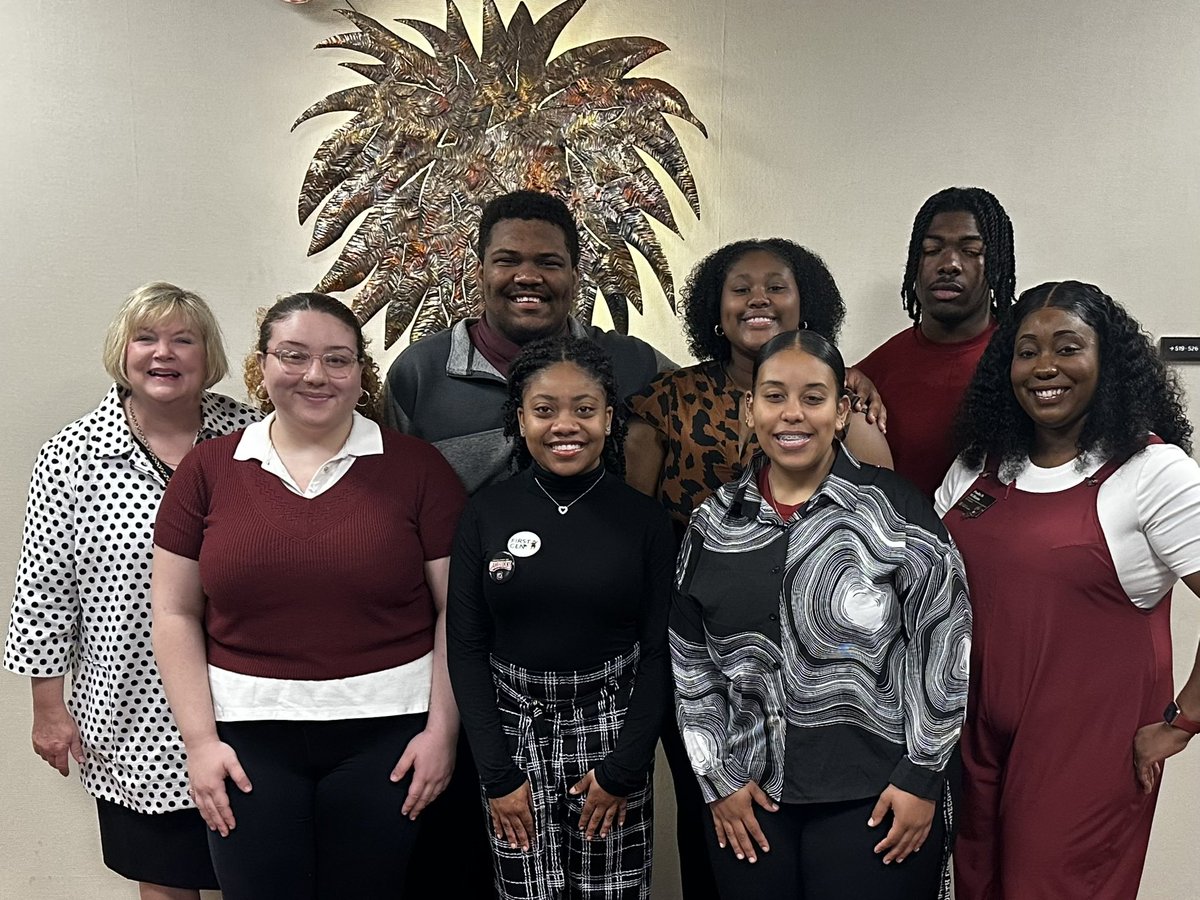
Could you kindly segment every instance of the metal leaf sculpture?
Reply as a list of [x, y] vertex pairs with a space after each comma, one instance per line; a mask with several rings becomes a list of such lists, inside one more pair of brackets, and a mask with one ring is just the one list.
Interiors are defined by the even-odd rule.
[[482, 49], [476, 53], [458, 8], [448, 0], [446, 29], [416, 19], [396, 19], [429, 40], [433, 56], [374, 20], [353, 10], [338, 10], [359, 29], [324, 40], [318, 47], [358, 51], [378, 61], [341, 63], [370, 82], [333, 93], [304, 112], [293, 127], [327, 112], [355, 112], [317, 148], [301, 189], [298, 210], [301, 224], [316, 212], [309, 256], [332, 246], [359, 216], [363, 217], [316, 289], [343, 292], [361, 285], [352, 305], [363, 323], [385, 308], [385, 346], [391, 346], [411, 324], [414, 341], [478, 310], [474, 241], [482, 204], [495, 195], [522, 187], [562, 196], [581, 226], [581, 286], [576, 313], [589, 321], [598, 288], [619, 331], [627, 331], [630, 305], [641, 312], [642, 294], [630, 247], [644, 257], [673, 309], [674, 287], [669, 264], [647, 215], [680, 234], [663, 188], [642, 155], [656, 161], [699, 217], [699, 197], [684, 151], [663, 114], [674, 116], [707, 133], [678, 90], [658, 79], [626, 76], [634, 67], [669, 48], [645, 36], [611, 39], [580, 45], [548, 59], [559, 34], [587, 0], [566, 0], [535, 22], [523, 1], [505, 26], [493, 0], [484, 1]]

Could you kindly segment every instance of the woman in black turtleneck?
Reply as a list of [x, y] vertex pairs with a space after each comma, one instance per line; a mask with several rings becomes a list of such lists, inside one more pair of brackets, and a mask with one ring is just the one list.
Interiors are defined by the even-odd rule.
[[451, 680], [481, 779], [494, 832], [492, 842], [498, 892], [505, 898], [649, 898], [652, 836], [651, 770], [658, 730], [669, 693], [666, 625], [674, 563], [672, 530], [661, 506], [623, 483], [622, 423], [611, 365], [603, 351], [586, 339], [554, 338], [528, 345], [510, 368], [506, 423], [519, 473], [474, 495], [461, 520], [451, 560], [448, 641]]

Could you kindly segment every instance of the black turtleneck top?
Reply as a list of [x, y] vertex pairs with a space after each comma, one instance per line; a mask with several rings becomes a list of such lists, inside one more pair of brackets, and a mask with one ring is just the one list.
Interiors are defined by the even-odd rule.
[[[669, 692], [669, 663], [666, 628], [674, 570], [674, 539], [668, 516], [660, 505], [601, 469], [566, 478], [534, 466], [473, 496], [461, 518], [451, 559], [447, 624], [449, 667], [455, 696], [485, 790], [490, 797], [504, 796], [521, 786], [526, 777], [514, 763], [500, 721], [489, 656], [538, 672], [571, 672], [592, 670], [640, 645], [641, 653], [626, 717], [615, 748], [596, 769], [596, 777], [605, 791], [622, 796], [637, 788], [649, 769]], [[557, 505], [571, 503], [567, 514], [559, 514]], [[536, 538], [537, 550], [530, 554], [530, 534]]]

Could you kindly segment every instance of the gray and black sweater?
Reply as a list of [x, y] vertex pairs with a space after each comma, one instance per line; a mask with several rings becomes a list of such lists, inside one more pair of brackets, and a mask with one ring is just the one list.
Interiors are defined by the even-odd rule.
[[[393, 363], [385, 381], [384, 424], [432, 443], [442, 452], [470, 494], [509, 475], [510, 442], [503, 436], [503, 408], [507, 395], [507, 381], [472, 345], [467, 328], [473, 320], [461, 320], [449, 329], [410, 345]], [[591, 339], [608, 353], [613, 363], [618, 392], [622, 399], [645, 388], [659, 371], [676, 368], [672, 362], [643, 340], [581, 323], [571, 317], [567, 323], [573, 337]]]

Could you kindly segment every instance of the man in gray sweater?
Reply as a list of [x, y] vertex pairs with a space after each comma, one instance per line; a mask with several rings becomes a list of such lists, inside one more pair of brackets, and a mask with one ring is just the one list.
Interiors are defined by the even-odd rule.
[[569, 315], [579, 284], [579, 241], [576, 223], [564, 203], [551, 195], [530, 191], [518, 191], [492, 199], [483, 210], [479, 229], [477, 277], [483, 301], [483, 316], [456, 322], [451, 328], [407, 347], [390, 367], [385, 384], [385, 423], [435, 444], [451, 464], [470, 493], [507, 476], [510, 445], [503, 435], [503, 405], [507, 396], [507, 368], [524, 344], [566, 332], [595, 341], [612, 357], [619, 392], [623, 397], [642, 389], [656, 373], [675, 365], [643, 340], [583, 324]]

